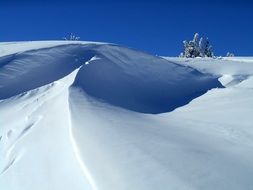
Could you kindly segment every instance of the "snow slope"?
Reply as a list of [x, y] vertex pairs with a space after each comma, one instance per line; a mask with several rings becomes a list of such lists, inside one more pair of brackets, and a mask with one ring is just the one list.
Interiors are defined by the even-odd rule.
[[59, 45], [60, 42], [33, 42], [33, 47], [28, 43], [0, 44], [1, 52], [9, 52], [15, 54], [4, 54], [0, 59], [0, 125], [0, 189], [11, 190], [47, 189], [52, 190], [57, 189], [132, 190], [177, 190], [223, 190], [227, 189], [234, 190], [242, 189], [249, 190], [253, 189], [253, 134], [251, 114], [253, 110], [253, 80], [252, 75], [253, 59], [248, 58], [232, 60], [194, 59], [165, 58], [156, 57], [137, 51], [115, 45], [86, 42], [75, 44], [68, 42]]

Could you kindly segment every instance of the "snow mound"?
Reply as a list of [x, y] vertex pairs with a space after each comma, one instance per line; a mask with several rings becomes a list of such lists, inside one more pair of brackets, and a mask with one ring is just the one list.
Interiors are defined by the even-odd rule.
[[205, 75], [193, 69], [177, 65], [160, 58], [149, 55], [129, 49], [117, 46], [99, 46], [96, 50], [96, 55], [99, 59], [94, 60], [89, 64], [82, 67], [78, 73], [73, 86], [81, 88], [89, 95], [97, 98], [116, 106], [139, 112], [148, 113], [158, 113], [167, 112], [186, 104], [195, 98], [203, 94], [209, 89], [217, 87], [222, 87], [216, 78], [209, 75]]
[[159, 113], [171, 111], [180, 106], [187, 104], [193, 99], [205, 93], [210, 89], [222, 86], [216, 77], [207, 74], [203, 74], [194, 69], [181, 66], [157, 57], [133, 50], [114, 45], [104, 44], [69, 44], [56, 47], [47, 48], [28, 51], [5, 56], [0, 59], [0, 99], [6, 99], [25, 92], [53, 82], [67, 75], [77, 68], [81, 67], [72, 86], [82, 89], [87, 94], [99, 100], [103, 101], [112, 105], [139, 112], [146, 113]]

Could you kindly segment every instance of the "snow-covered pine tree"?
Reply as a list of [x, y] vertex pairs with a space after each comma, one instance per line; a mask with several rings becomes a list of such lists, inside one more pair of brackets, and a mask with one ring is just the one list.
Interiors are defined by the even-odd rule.
[[191, 58], [191, 54], [189, 50], [190, 50], [189, 46], [189, 42], [185, 40], [184, 42], [183, 40], [184, 48], [183, 57], [189, 58], [190, 56]]
[[196, 49], [197, 51], [196, 47], [196, 43], [194, 41], [190, 41], [188, 47], [188, 51], [190, 55], [191, 59], [192, 58], [198, 57], [196, 55]]
[[194, 40], [188, 41], [183, 41], [184, 46], [184, 50], [181, 56], [188, 58], [203, 57], [213, 57], [214, 55], [213, 51], [208, 38], [207, 37], [204, 43], [203, 37], [202, 39], [201, 37], [199, 41], [199, 34], [197, 33], [195, 33], [193, 39]]
[[214, 55], [212, 48], [212, 46], [211, 46], [208, 38], [207, 36], [205, 43], [204, 55], [207, 57], [213, 57]]
[[199, 34], [197, 33], [194, 34], [193, 42], [197, 45], [199, 36]]
[[193, 40], [189, 41], [189, 42], [185, 40], [184, 42], [183, 40], [184, 48], [183, 57], [190, 58], [198, 57], [199, 55], [198, 46], [198, 42], [199, 34], [197, 33], [196, 32], [193, 38]]
[[204, 47], [204, 43], [203, 45], [204, 42], [202, 36], [199, 41], [199, 55], [200, 57], [204, 57], [204, 48], [203, 50]]
[[200, 56], [199, 47], [199, 40], [198, 42], [199, 38], [199, 34], [197, 32], [196, 34], [195, 32], [194, 37], [192, 41], [194, 45], [193, 50], [193, 56], [191, 57], [199, 57]]

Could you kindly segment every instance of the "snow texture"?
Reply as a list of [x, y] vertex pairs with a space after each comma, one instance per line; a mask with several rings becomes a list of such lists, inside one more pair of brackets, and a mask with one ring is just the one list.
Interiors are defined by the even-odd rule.
[[252, 127], [253, 119], [251, 115], [253, 111], [253, 59], [236, 57], [217, 59], [202, 58], [196, 59], [157, 57], [134, 50], [111, 44], [87, 42], [32, 42], [0, 44], [0, 116], [0, 189], [9, 190], [53, 190], [57, 189], [94, 190], [162, 190], [166, 189], [177, 190], [239, 190], [253, 190], [253, 131]]

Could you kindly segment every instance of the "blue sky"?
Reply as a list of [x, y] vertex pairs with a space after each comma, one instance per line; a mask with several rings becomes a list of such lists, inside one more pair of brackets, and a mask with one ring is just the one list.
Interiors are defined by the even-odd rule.
[[106, 0], [91, 0], [87, 1], [75, 0], [70, 1], [64, 0], [40, 0], [36, 1], [28, 0], [0, 0], [0, 41], [48, 40], [58, 40], [72, 32], [81, 37], [82, 40], [95, 41], [102, 41], [116, 43], [155, 54], [162, 55], [177, 56], [182, 50], [182, 41], [186, 39], [191, 39], [194, 33], [198, 31], [201, 36], [208, 36], [213, 46], [216, 55], [223, 55], [229, 51], [242, 56], [253, 55], [253, 3], [249, 0], [231, 1], [221, 0], [206, 1], [195, 0], [189, 1], [183, 0], [173, 1], [159, 0], [155, 1], [151, 0], [130, 0], [126, 1]]

